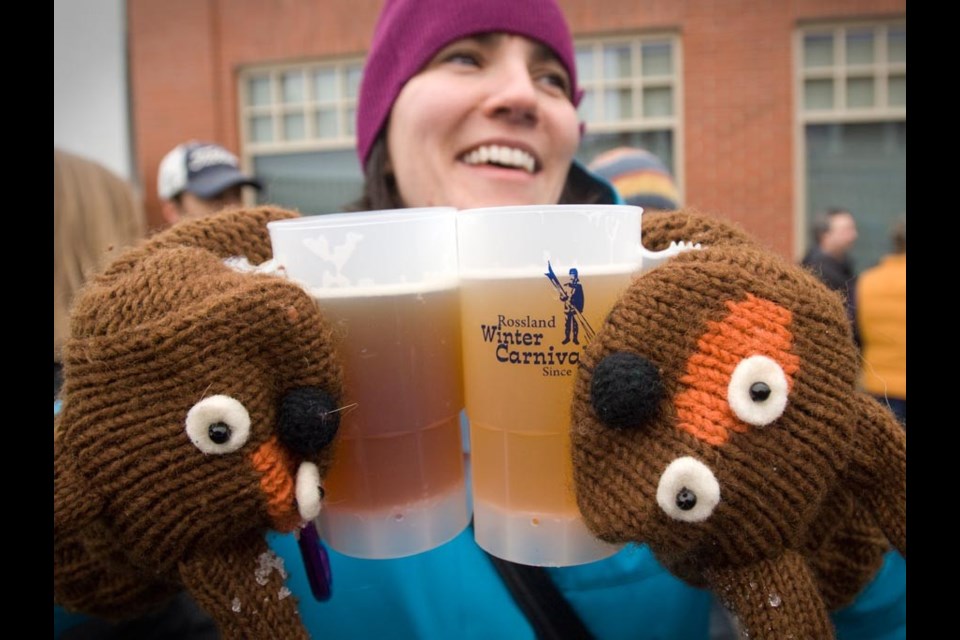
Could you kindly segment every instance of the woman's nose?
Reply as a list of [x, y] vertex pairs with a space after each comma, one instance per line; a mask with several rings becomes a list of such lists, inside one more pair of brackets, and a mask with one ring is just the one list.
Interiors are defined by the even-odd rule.
[[490, 117], [501, 118], [516, 124], [536, 124], [538, 117], [538, 98], [536, 85], [526, 65], [513, 62], [505, 62], [497, 68], [490, 78], [490, 94], [485, 104], [485, 111]]

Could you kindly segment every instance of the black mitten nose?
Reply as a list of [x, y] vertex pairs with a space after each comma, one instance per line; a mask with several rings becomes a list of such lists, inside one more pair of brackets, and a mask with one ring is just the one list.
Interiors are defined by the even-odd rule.
[[301, 387], [288, 392], [282, 399], [279, 418], [280, 440], [288, 448], [304, 457], [313, 457], [333, 441], [339, 426], [340, 416], [335, 400], [325, 391], [316, 387]]
[[602, 423], [608, 427], [620, 429], [641, 427], [656, 414], [660, 402], [664, 395], [664, 388], [657, 367], [644, 357], [628, 352], [618, 352], [607, 356], [601, 360], [595, 369], [591, 385], [591, 399], [594, 410]]

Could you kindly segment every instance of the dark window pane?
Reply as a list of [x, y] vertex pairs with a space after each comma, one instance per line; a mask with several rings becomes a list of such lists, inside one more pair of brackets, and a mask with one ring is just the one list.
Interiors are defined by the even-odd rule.
[[[808, 125], [806, 129], [807, 163], [807, 220], [817, 212], [835, 206], [848, 208], [856, 219], [859, 236], [852, 253], [855, 269], [859, 272], [877, 263], [881, 257], [890, 251], [889, 230], [894, 220], [906, 211], [906, 122], [880, 123]], [[806, 243], [812, 242], [808, 235]]]
[[347, 204], [360, 197], [363, 179], [355, 151], [351, 149], [341, 151], [294, 153], [279, 155], [259, 156], [254, 159], [254, 172], [265, 184], [257, 199], [261, 203], [270, 203], [286, 208], [298, 210], [305, 215], [343, 211]]

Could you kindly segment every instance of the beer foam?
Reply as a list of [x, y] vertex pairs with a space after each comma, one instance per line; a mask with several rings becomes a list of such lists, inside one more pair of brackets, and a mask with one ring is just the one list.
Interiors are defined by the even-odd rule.
[[459, 289], [459, 280], [452, 278], [429, 282], [415, 283], [399, 283], [380, 285], [368, 285], [353, 287], [307, 287], [310, 295], [316, 299], [349, 298], [398, 296], [431, 293], [453, 290]]
[[[490, 269], [476, 269], [461, 271], [460, 276], [461, 280], [496, 280], [540, 278], [544, 277], [546, 272], [546, 263], [540, 268], [529, 267]], [[581, 279], [585, 277], [628, 274], [641, 271], [641, 263], [619, 263], [610, 265], [589, 265], [581, 267], [577, 265], [553, 265], [553, 270], [558, 277], [568, 277], [568, 269], [572, 266], [578, 270], [578, 275]]]

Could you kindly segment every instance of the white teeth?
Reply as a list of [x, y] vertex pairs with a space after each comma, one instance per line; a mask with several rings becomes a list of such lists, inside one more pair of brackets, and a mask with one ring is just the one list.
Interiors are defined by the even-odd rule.
[[536, 165], [534, 158], [528, 153], [520, 149], [496, 145], [484, 145], [464, 155], [462, 160], [469, 165], [475, 165], [491, 163], [523, 169], [529, 173], [533, 173]]
[[700, 243], [687, 242], [683, 241], [671, 241], [669, 249], [686, 250], [693, 250], [702, 248]]
[[302, 462], [297, 471], [295, 487], [295, 495], [300, 516], [305, 522], [315, 519], [319, 514], [321, 506], [320, 497], [320, 479], [318, 466], [311, 462]]

